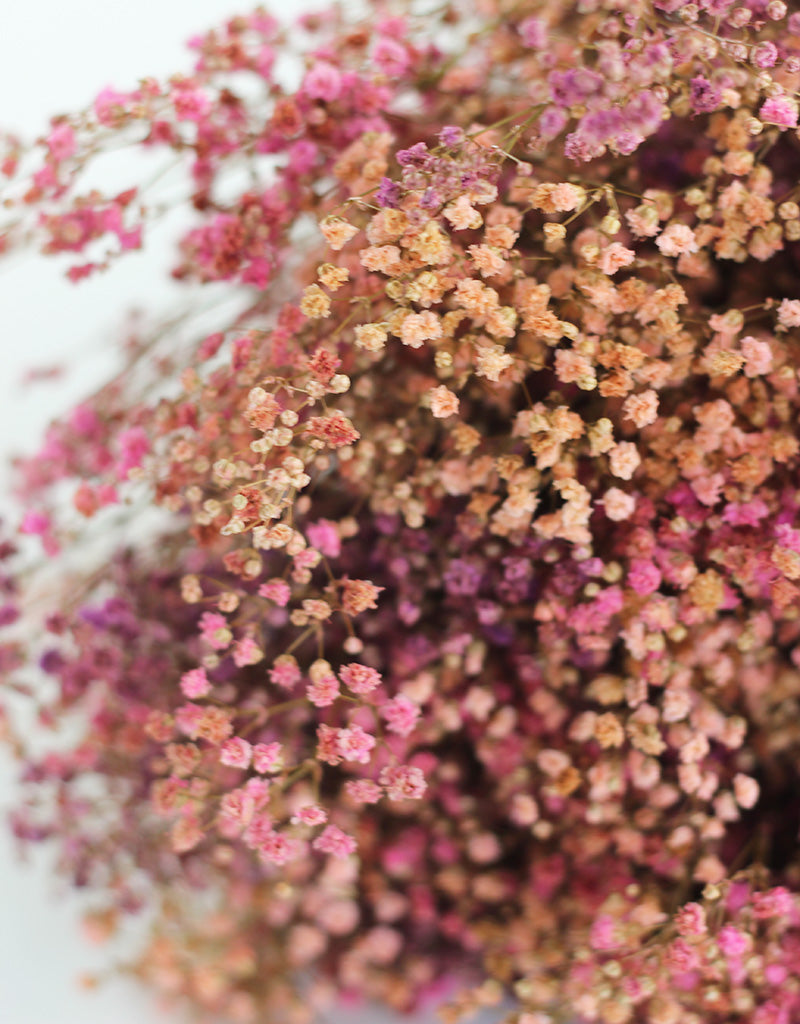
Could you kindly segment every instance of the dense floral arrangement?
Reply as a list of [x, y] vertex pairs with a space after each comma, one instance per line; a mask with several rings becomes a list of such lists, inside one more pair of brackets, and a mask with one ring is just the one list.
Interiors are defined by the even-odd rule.
[[[19, 533], [38, 536], [48, 560], [49, 610], [39, 616], [24, 535], [4, 544], [3, 666], [7, 692], [31, 693], [41, 724], [84, 723], [76, 743], [36, 756], [9, 713], [4, 730], [22, 760], [26, 799], [13, 821], [21, 840], [55, 840], [61, 869], [98, 901], [88, 924], [101, 937], [145, 907], [153, 917], [152, 937], [133, 970], [201, 1020], [305, 1022], [336, 997], [375, 999], [403, 1010], [442, 1001], [449, 1022], [482, 1006], [505, 1005], [513, 1023], [791, 1024], [800, 1020], [800, 445], [798, 441], [800, 338], [800, 15], [780, 0], [484, 0], [441, 4], [372, 2], [363, 21], [335, 7], [287, 29], [261, 10], [195, 39], [193, 73], [101, 95], [86, 113], [58, 118], [34, 147], [4, 140], [6, 251], [34, 240], [46, 254], [68, 254], [75, 282], [144, 245], [161, 206], [139, 182], [119, 195], [83, 189], [83, 173], [110, 147], [172, 153], [194, 221], [182, 238], [173, 276], [238, 294], [242, 306], [218, 332], [190, 338], [175, 325], [129, 339], [125, 372], [50, 428], [40, 452], [17, 467], [25, 511]], [[117, 550], [89, 573], [70, 554], [98, 536]]]

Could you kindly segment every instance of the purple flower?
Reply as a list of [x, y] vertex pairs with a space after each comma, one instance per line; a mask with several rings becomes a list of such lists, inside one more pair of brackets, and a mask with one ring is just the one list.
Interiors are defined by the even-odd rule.
[[573, 132], [566, 137], [564, 145], [564, 153], [567, 158], [576, 161], [587, 162], [602, 154], [602, 148], [588, 140], [579, 132]]
[[454, 147], [460, 145], [464, 140], [464, 133], [461, 127], [449, 125], [442, 128], [438, 137], [442, 145], [449, 147]]
[[420, 207], [429, 211], [437, 210], [443, 205], [443, 200], [440, 192], [433, 188], [427, 188], [420, 201]]
[[445, 588], [449, 594], [456, 596], [470, 596], [476, 594], [480, 586], [481, 576], [481, 570], [472, 562], [462, 559], [453, 559], [444, 575]]
[[623, 120], [621, 112], [617, 109], [601, 109], [588, 112], [582, 117], [578, 125], [578, 132], [588, 144], [602, 145], [623, 131], [627, 126]]
[[561, 71], [556, 70], [550, 73], [548, 80], [551, 97], [554, 101], [564, 106], [570, 106], [577, 103], [581, 103], [589, 97], [602, 91], [604, 80], [601, 75], [587, 68], [578, 68]]
[[391, 180], [390, 178], [383, 177], [375, 195], [377, 205], [384, 208], [396, 208], [399, 203], [401, 195], [401, 188], [399, 183]]
[[701, 74], [691, 79], [690, 86], [690, 102], [695, 113], [707, 113], [717, 109], [721, 101], [721, 90], [715, 86]]
[[567, 124], [568, 117], [565, 111], [559, 107], [551, 106], [544, 110], [540, 117], [538, 125], [540, 134], [544, 140], [551, 140], [558, 136]]
[[613, 141], [617, 152], [625, 156], [632, 154], [644, 140], [642, 136], [629, 130], [626, 130], [619, 133]]
[[645, 136], [655, 133], [662, 121], [665, 107], [662, 101], [651, 90], [640, 90], [625, 105], [623, 113], [626, 128], [630, 130], [638, 130]]
[[423, 167], [427, 165], [429, 158], [429, 152], [424, 142], [419, 142], [405, 150], [399, 150], [396, 155], [398, 163], [403, 166]]

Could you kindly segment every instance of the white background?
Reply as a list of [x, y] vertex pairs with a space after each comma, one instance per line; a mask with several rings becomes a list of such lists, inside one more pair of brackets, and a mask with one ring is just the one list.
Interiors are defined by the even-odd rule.
[[[0, 46], [0, 125], [31, 138], [45, 131], [49, 115], [81, 108], [105, 85], [127, 90], [144, 75], [163, 75], [190, 68], [191, 56], [181, 45], [190, 36], [248, 7], [227, 0], [139, 0], [130, 4], [105, 0], [39, 0], [35, 3], [9, 2], [3, 3]], [[170, 295], [160, 276], [171, 260], [168, 248], [154, 257], [128, 256], [113, 272], [75, 287], [64, 282], [61, 268], [38, 258], [0, 262], [0, 455], [33, 448], [46, 423], [106, 376], [113, 363], [114, 326], [126, 310], [138, 302], [168, 308]], [[0, 827], [0, 1024], [140, 1024], [165, 1020], [145, 993], [124, 982], [112, 982], [91, 993], [79, 988], [77, 977], [108, 966], [106, 952], [92, 948], [80, 934], [80, 902], [53, 877], [50, 852], [38, 850], [31, 864], [21, 866], [2, 823]], [[24, 370], [63, 360], [79, 369], [55, 383], [24, 390], [19, 387]], [[0, 813], [4, 814], [12, 798], [12, 765], [0, 755]], [[347, 1013], [349, 1024], [389, 1022], [390, 1016], [366, 1012], [363, 1017]], [[278, 10], [295, 12], [312, 4], [294, 2]], [[4, 476], [0, 473], [0, 508], [3, 503]]]

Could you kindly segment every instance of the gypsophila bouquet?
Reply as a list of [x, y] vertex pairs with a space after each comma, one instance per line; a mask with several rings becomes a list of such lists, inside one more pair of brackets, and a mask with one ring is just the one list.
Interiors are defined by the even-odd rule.
[[[302, 1024], [339, 997], [373, 999], [403, 1010], [440, 1002], [446, 1022], [493, 1004], [515, 1024], [796, 1024], [800, 1019], [800, 393], [800, 139], [800, 9], [779, 0], [453, 0], [431, 10], [416, 0], [371, 2], [363, 21], [336, 6], [285, 28], [261, 9], [194, 40], [192, 73], [100, 95], [87, 112], [57, 118], [32, 148], [4, 139], [5, 250], [31, 243], [63, 259], [76, 283], [142, 246], [161, 210], [150, 183], [107, 194], [81, 185], [96, 156], [122, 144], [172, 159], [191, 218], [172, 266], [175, 278], [239, 295], [241, 308], [216, 331], [187, 339], [174, 324], [129, 340], [121, 375], [50, 427], [39, 453], [18, 463], [22, 536], [4, 543], [2, 664], [8, 692], [29, 694], [43, 727], [82, 722], [75, 742], [39, 755], [9, 713], [4, 731], [21, 760], [25, 795], [12, 824], [20, 840], [51, 840], [62, 872], [95, 895], [88, 923], [98, 938], [112, 935], [125, 915], [148, 911], [153, 933], [131, 970], [202, 1021]], [[17, 567], [37, 537], [50, 570], [46, 611], [29, 601], [37, 570]], [[111, 546], [90, 571], [70, 557], [93, 537]]]

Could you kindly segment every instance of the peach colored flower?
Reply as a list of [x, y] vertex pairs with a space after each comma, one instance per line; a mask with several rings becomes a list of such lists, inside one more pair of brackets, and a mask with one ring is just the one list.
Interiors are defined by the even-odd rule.
[[300, 305], [301, 312], [306, 316], [312, 319], [317, 319], [329, 317], [330, 313], [331, 300], [323, 290], [316, 284], [312, 284], [305, 289]]
[[483, 222], [482, 216], [471, 204], [469, 200], [465, 195], [461, 195], [444, 209], [444, 216], [456, 230], [466, 230], [479, 228]]
[[358, 233], [358, 228], [357, 228], [341, 218], [330, 216], [324, 219], [320, 224], [320, 228], [331, 249], [337, 251], [341, 250], [348, 240]]
[[435, 313], [428, 311], [420, 313], [410, 313], [403, 319], [401, 329], [401, 339], [404, 344], [412, 348], [420, 348], [425, 341], [436, 340], [442, 337], [442, 327], [440, 319]]
[[689, 226], [677, 222], [670, 224], [664, 229], [656, 240], [656, 244], [663, 255], [674, 257], [686, 253], [693, 253], [698, 251], [698, 245], [694, 232]]
[[635, 259], [635, 252], [618, 243], [612, 243], [603, 250], [598, 261], [598, 266], [603, 273], [611, 276], [617, 272], [618, 270], [630, 265]]
[[630, 419], [640, 429], [656, 421], [658, 414], [658, 394], [651, 389], [646, 391], [630, 395], [623, 404], [623, 413], [626, 419]]
[[618, 442], [609, 453], [609, 460], [611, 471], [615, 476], [625, 480], [630, 480], [641, 462], [641, 458], [635, 445], [630, 442]]
[[635, 498], [616, 487], [612, 487], [607, 490], [603, 496], [603, 505], [605, 512], [609, 519], [616, 522], [628, 519], [632, 515], [636, 505]]
[[445, 386], [442, 385], [432, 389], [429, 393], [431, 410], [435, 418], [446, 418], [458, 412], [459, 406], [459, 400], [457, 396]]

